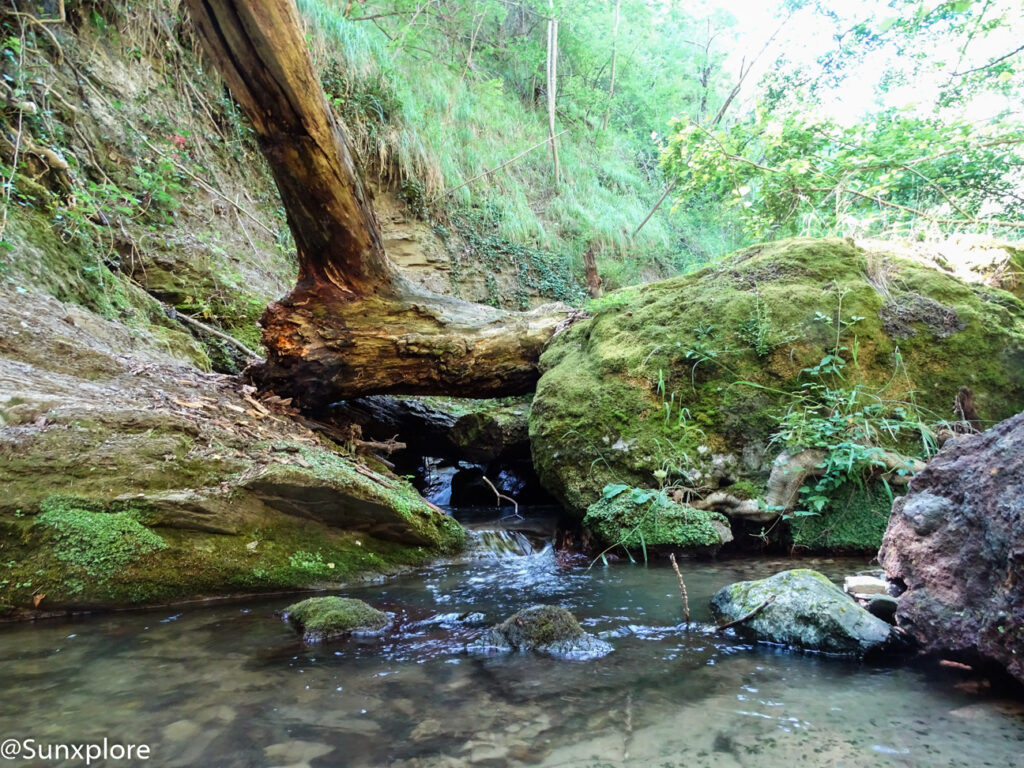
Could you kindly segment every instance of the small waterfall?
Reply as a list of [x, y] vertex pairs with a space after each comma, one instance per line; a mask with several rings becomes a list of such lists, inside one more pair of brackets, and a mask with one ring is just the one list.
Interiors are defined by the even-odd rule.
[[487, 530], [479, 529], [468, 529], [467, 557], [478, 559], [497, 559], [532, 555], [540, 551], [526, 534], [516, 530], [500, 529]]

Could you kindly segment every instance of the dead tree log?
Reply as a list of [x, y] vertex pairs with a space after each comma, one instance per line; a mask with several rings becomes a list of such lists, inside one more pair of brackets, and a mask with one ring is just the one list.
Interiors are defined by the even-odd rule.
[[308, 409], [354, 395], [377, 393], [446, 393], [456, 395], [492, 396], [529, 391], [537, 377], [536, 364], [543, 345], [566, 315], [566, 307], [551, 304], [528, 313], [513, 313], [427, 293], [403, 279], [385, 253], [369, 190], [365, 187], [343, 131], [330, 110], [308, 54], [294, 0], [187, 0], [190, 13], [206, 50], [251, 122], [277, 184], [298, 251], [299, 275], [294, 291], [268, 308], [262, 320], [267, 361], [253, 370], [256, 383]]

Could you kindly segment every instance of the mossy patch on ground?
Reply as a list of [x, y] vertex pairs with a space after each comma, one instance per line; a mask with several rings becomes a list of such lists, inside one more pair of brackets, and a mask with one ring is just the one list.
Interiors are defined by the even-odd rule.
[[144, 556], [168, 548], [165, 541], [143, 525], [129, 512], [115, 513], [85, 509], [86, 505], [71, 497], [51, 496], [41, 506], [41, 513], [35, 519], [35, 524], [51, 530], [54, 555], [72, 567], [80, 568], [92, 576], [110, 577], [129, 564]]
[[893, 492], [880, 483], [860, 483], [849, 481], [831, 493], [827, 505], [820, 515], [799, 516], [790, 521], [790, 533], [794, 547], [806, 550], [821, 551], [877, 553], [887, 526], [893, 501]]

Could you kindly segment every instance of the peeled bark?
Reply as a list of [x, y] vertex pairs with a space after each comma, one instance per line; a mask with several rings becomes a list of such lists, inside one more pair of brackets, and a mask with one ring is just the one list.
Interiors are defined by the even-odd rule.
[[565, 308], [553, 304], [521, 315], [423, 292], [402, 278], [385, 253], [369, 190], [365, 188], [342, 129], [327, 104], [307, 50], [294, 0], [188, 0], [189, 10], [206, 49], [251, 122], [278, 187], [298, 250], [299, 274], [295, 290], [268, 308], [262, 320], [268, 359], [252, 373], [258, 384], [307, 408], [365, 393], [441, 393], [488, 396], [526, 392], [533, 386], [540, 349], [566, 315]]

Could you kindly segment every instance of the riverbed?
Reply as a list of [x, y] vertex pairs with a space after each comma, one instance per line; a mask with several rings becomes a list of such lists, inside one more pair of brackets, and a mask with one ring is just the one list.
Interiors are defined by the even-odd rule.
[[[115, 742], [149, 745], [152, 766], [524, 766], [594, 768], [606, 766], [711, 767], [918, 766], [930, 768], [1019, 765], [1024, 751], [1024, 704], [1000, 698], [957, 671], [921, 665], [861, 663], [742, 643], [731, 631], [716, 635], [706, 604], [720, 586], [798, 566], [816, 567], [835, 579], [869, 566], [862, 559], [682, 561], [692, 616], [687, 627], [676, 575], [665, 562], [590, 562], [557, 556], [535, 524], [530, 535], [504, 533], [498, 521], [474, 519], [474, 546], [466, 556], [382, 582], [339, 591], [394, 614], [394, 629], [386, 635], [303, 648], [274, 612], [295, 601], [292, 596], [7, 626], [0, 629], [0, 737], [33, 738], [37, 744]], [[615, 651], [599, 660], [569, 661], [535, 655], [469, 655], [464, 646], [484, 628], [534, 603], [557, 603], [572, 610], [586, 629], [611, 641]]]

